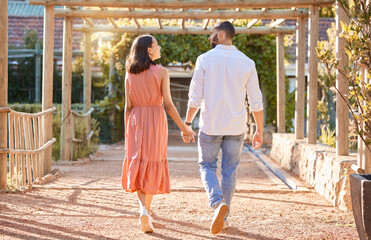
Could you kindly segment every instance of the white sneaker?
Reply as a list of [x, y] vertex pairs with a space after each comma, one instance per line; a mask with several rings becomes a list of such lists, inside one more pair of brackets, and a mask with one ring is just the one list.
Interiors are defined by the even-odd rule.
[[210, 232], [213, 234], [217, 234], [223, 229], [224, 223], [224, 219], [228, 211], [228, 206], [223, 200], [214, 211], [214, 217], [210, 228]]
[[147, 210], [144, 208], [140, 210], [140, 217], [139, 222], [140, 220], [140, 225], [142, 232], [147, 233], [152, 233], [154, 230], [154, 228], [152, 224], [153, 220], [153, 218], [149, 215]]

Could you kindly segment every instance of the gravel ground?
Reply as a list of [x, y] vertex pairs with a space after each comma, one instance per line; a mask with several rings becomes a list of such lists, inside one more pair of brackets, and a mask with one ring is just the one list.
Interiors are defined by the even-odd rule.
[[98, 152], [92, 156], [89, 162], [81, 164], [59, 164], [52, 167], [65, 172], [63, 176], [47, 184], [24, 193], [0, 193], [0, 239], [342, 239], [358, 239], [352, 213], [341, 211], [312, 190], [294, 193], [267, 171], [262, 164], [248, 154], [243, 154], [238, 171], [237, 191], [234, 197], [229, 220], [231, 227], [216, 236], [209, 233], [209, 227], [212, 217], [212, 212], [207, 206], [207, 199], [200, 180], [197, 165], [197, 148], [193, 145], [182, 145], [178, 138], [172, 137], [169, 143], [169, 164], [171, 176], [172, 193], [154, 196], [153, 211], [155, 233], [145, 235], [138, 230], [138, 206], [135, 194], [125, 193], [120, 189], [120, 175], [123, 156], [123, 143], [112, 145], [101, 145]]

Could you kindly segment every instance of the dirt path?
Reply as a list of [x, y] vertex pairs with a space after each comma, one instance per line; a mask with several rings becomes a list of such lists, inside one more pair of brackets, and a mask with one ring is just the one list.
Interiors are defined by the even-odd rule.
[[213, 212], [207, 207], [207, 199], [200, 180], [197, 163], [197, 145], [182, 145], [177, 135], [172, 134], [170, 138], [168, 154], [172, 190], [171, 194], [154, 196], [153, 206], [155, 233], [145, 235], [140, 232], [138, 226], [138, 208], [135, 194], [124, 193], [120, 188], [120, 178], [124, 149], [122, 143], [113, 145], [101, 145], [98, 152], [92, 156], [92, 160], [86, 164], [76, 165], [54, 165], [53, 168], [65, 172], [64, 176], [50, 183], [23, 194], [0, 193], [0, 239], [359, 239], [351, 213], [345, 213], [334, 207], [326, 200], [311, 190], [302, 192], [293, 192], [265, 168], [261, 162], [247, 153], [243, 153], [238, 172], [237, 191], [233, 200], [229, 221], [232, 227], [215, 236], [211, 235], [208, 231]]

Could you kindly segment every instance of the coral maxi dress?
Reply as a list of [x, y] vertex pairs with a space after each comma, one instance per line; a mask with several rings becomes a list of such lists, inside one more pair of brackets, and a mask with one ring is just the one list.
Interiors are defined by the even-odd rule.
[[128, 192], [134, 192], [140, 190], [145, 193], [154, 194], [170, 193], [170, 186], [168, 165], [167, 158], [167, 145], [168, 133], [167, 118], [163, 106], [163, 98], [161, 88], [161, 81], [160, 74], [163, 67], [151, 64], [150, 68], [138, 74], [128, 73], [129, 95], [133, 107], [127, 120], [127, 127], [125, 137], [125, 147], [126, 151], [123, 165], [122, 182], [122, 188]]

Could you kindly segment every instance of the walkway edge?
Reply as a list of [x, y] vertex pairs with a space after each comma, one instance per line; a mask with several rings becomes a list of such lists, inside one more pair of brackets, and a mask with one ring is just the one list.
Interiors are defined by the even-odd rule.
[[244, 146], [248, 148], [250, 152], [252, 152], [259, 160], [263, 162], [266, 167], [271, 171], [279, 178], [291, 189], [296, 192], [300, 191], [301, 192], [309, 192], [309, 190], [297, 180], [284, 170], [275, 163], [258, 149], [257, 150], [253, 150], [253, 149], [249, 144], [245, 143]]

